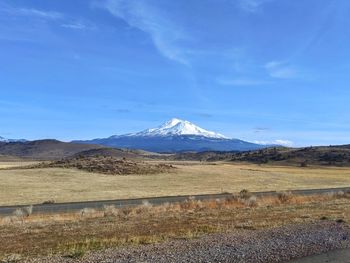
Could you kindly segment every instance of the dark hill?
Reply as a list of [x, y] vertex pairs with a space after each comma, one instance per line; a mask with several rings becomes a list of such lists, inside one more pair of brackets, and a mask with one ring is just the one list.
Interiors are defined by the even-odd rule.
[[270, 148], [244, 152], [213, 152], [191, 153], [184, 153], [171, 156], [177, 160], [190, 160], [213, 161], [235, 161], [248, 162], [260, 164], [294, 165], [295, 166], [321, 165], [336, 166], [350, 166], [350, 145], [341, 145], [339, 146], [324, 146], [300, 148], [296, 148], [274, 147]]
[[0, 156], [11, 156], [25, 159], [40, 160], [54, 160], [63, 158], [74, 155], [79, 152], [95, 149], [102, 148], [102, 146], [96, 145], [86, 144], [68, 143], [55, 140], [36, 140], [38, 141], [16, 142], [4, 143], [0, 143]]

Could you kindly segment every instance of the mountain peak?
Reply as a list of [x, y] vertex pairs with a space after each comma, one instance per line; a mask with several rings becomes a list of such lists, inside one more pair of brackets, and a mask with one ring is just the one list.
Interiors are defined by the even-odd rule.
[[187, 121], [176, 118], [173, 118], [171, 119], [163, 124], [163, 125], [160, 126], [164, 126], [162, 127], [166, 126], [170, 126], [169, 127], [179, 124], [177, 123], [183, 123]]
[[224, 135], [203, 129], [188, 121], [175, 118], [173, 118], [161, 125], [156, 128], [148, 129], [138, 133], [131, 134], [131, 136], [163, 136], [184, 135], [190, 135], [201, 136], [210, 138], [223, 139], [227, 139]]

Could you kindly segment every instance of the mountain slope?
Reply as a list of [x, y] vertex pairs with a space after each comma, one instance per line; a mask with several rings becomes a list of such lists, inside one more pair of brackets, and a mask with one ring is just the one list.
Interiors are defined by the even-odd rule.
[[164, 152], [201, 151], [243, 151], [259, 149], [268, 147], [265, 145], [261, 145], [248, 142], [237, 139], [230, 139], [221, 134], [206, 130], [195, 125], [187, 121], [176, 119], [171, 119], [171, 120], [156, 128], [148, 129], [140, 132], [123, 135], [115, 135], [108, 138], [96, 139], [85, 141], [74, 141], [80, 143], [90, 143], [113, 147], [135, 149], [140, 149], [153, 152]]

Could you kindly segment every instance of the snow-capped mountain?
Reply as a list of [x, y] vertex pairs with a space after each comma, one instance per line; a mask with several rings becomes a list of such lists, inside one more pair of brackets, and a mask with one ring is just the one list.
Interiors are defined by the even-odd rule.
[[11, 139], [5, 138], [1, 136], [0, 137], [0, 142], [6, 143], [13, 142], [24, 142], [27, 140], [21, 139]]
[[137, 133], [128, 134], [128, 136], [166, 136], [187, 135], [201, 136], [203, 137], [221, 139], [228, 139], [224, 135], [203, 129], [188, 121], [174, 118], [155, 128], [148, 129]]
[[188, 121], [174, 118], [155, 128], [147, 129], [140, 132], [121, 135], [114, 135], [107, 138], [96, 139], [84, 141], [73, 141], [79, 143], [84, 143], [97, 144], [111, 147], [122, 148], [139, 149], [148, 151], [159, 152], [206, 151], [239, 151], [254, 150], [268, 147], [269, 146], [256, 144], [237, 139], [230, 139], [221, 134], [203, 129]]

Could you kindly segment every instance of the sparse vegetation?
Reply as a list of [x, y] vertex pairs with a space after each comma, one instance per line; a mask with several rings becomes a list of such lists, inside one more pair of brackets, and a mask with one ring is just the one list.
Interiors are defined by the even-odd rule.
[[350, 221], [350, 210], [349, 195], [337, 195], [292, 196], [283, 204], [278, 196], [259, 198], [252, 196], [247, 199], [242, 199], [237, 195], [227, 200], [217, 200], [201, 201], [191, 198], [185, 202], [152, 206], [146, 203], [136, 207], [130, 207], [119, 209], [112, 206], [105, 207], [101, 211], [88, 209], [84, 209], [78, 213], [35, 215], [24, 217], [22, 224], [14, 224], [4, 218], [0, 218], [0, 238], [2, 242], [0, 249], [0, 260], [10, 254], [18, 254], [22, 256], [29, 256], [44, 255], [50, 253], [58, 253], [73, 259], [82, 258], [87, 251], [129, 245], [137, 245], [162, 242], [169, 239], [176, 238], [193, 239], [210, 233], [245, 230], [251, 230], [274, 227], [288, 224], [314, 222], [318, 220], [332, 220], [340, 223]]
[[70, 250], [64, 253], [66, 254], [62, 255], [67, 258], [76, 259], [82, 258], [86, 253], [87, 249], [82, 246], [77, 246], [69, 249]]
[[241, 199], [248, 199], [253, 195], [248, 191], [250, 190], [244, 189], [240, 191], [239, 196]]
[[303, 161], [302, 161], [300, 165], [300, 167], [307, 167], [308, 165], [308, 164], [307, 160]]
[[291, 192], [287, 191], [282, 191], [284, 192], [278, 192], [277, 194], [278, 200], [282, 203], [286, 203], [292, 199], [293, 198], [293, 194]]
[[114, 205], [106, 205], [103, 207], [104, 215], [105, 217], [114, 216], [116, 216], [118, 212], [118, 211], [115, 207]]
[[249, 198], [245, 200], [245, 204], [250, 207], [258, 206], [257, 205], [257, 200], [256, 196], [250, 196]]
[[30, 216], [32, 214], [33, 210], [33, 205], [29, 205], [31, 206], [24, 207], [23, 210], [25, 214], [26, 217]]
[[32, 214], [33, 210], [33, 206], [31, 205], [26, 207], [21, 208], [17, 208], [13, 213], [13, 216], [7, 217], [5, 217], [5, 221], [7, 222], [14, 223], [21, 222], [23, 223], [25, 218], [30, 216]]
[[20, 219], [23, 219], [24, 215], [24, 213], [23, 209], [19, 208], [15, 210], [13, 214], [14, 214], [14, 216]]
[[80, 213], [81, 217], [92, 217], [95, 213], [96, 215], [96, 210], [91, 208], [85, 208], [81, 210]]
[[42, 204], [46, 205], [44, 204], [54, 204], [55, 202], [55, 200], [51, 199], [49, 200], [47, 200], [42, 203]]

